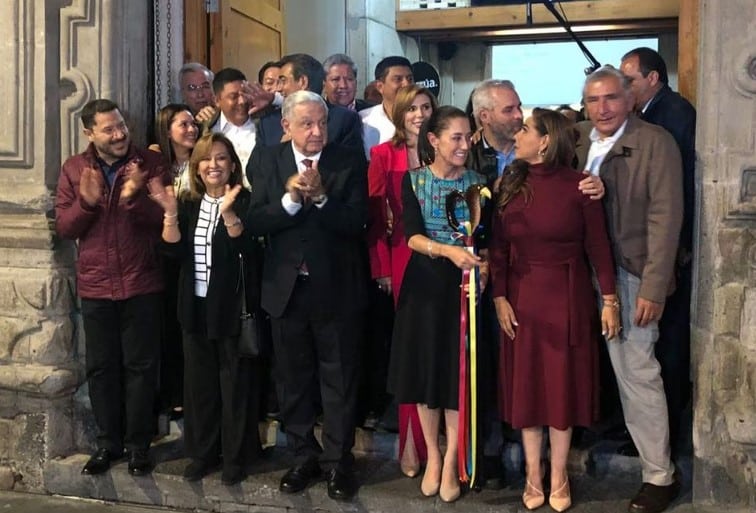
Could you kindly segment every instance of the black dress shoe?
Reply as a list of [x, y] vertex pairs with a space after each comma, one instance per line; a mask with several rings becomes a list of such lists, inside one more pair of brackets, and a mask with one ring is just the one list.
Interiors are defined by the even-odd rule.
[[628, 509], [630, 513], [660, 513], [666, 509], [679, 493], [680, 489], [680, 482], [675, 480], [670, 485], [664, 486], [659, 486], [648, 483], [644, 483], [636, 496], [631, 501]]
[[505, 471], [500, 457], [494, 456], [484, 456], [483, 461], [481, 477], [477, 480], [479, 481], [478, 485], [482, 488], [493, 490], [502, 490], [506, 486], [505, 477]]
[[240, 466], [236, 465], [227, 465], [229, 466], [224, 466], [221, 477], [221, 483], [226, 486], [233, 486], [240, 483], [245, 479], [246, 475], [244, 471]]
[[317, 460], [310, 460], [305, 463], [289, 470], [282, 478], [280, 482], [279, 489], [281, 492], [290, 494], [297, 493], [303, 490], [313, 481], [319, 478], [322, 472]]
[[210, 473], [218, 466], [219, 462], [208, 463], [201, 460], [193, 460], [187, 466], [184, 471], [183, 476], [186, 481], [193, 482], [200, 480]]
[[639, 455], [638, 449], [632, 441], [630, 441], [619, 446], [616, 451], [617, 454], [628, 457], [638, 457]]
[[96, 451], [94, 455], [92, 455], [83, 468], [81, 473], [85, 475], [97, 475], [105, 472], [110, 468], [111, 462], [115, 459], [112, 453], [108, 449], [101, 448]]
[[357, 490], [357, 485], [352, 473], [337, 467], [337, 468], [329, 470], [326, 477], [327, 479], [327, 486], [328, 496], [334, 500], [341, 500], [343, 501], [352, 499]]
[[148, 475], [152, 469], [152, 465], [148, 455], [148, 450], [138, 449], [130, 452], [128, 464], [128, 473], [134, 476], [141, 476]]

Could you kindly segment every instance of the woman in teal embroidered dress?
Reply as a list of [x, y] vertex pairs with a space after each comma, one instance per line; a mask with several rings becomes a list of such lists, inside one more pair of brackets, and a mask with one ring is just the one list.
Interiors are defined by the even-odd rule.
[[[464, 112], [454, 107], [446, 106], [438, 109], [423, 124], [418, 139], [418, 150], [423, 168], [405, 174], [402, 184], [403, 221], [408, 245], [412, 251], [399, 294], [394, 328], [389, 383], [389, 388], [399, 403], [416, 403], [428, 451], [427, 463], [421, 486], [422, 493], [428, 497], [438, 493], [445, 502], [455, 501], [460, 492], [457, 465], [458, 386], [460, 307], [460, 287], [463, 270], [481, 266], [481, 282], [486, 282], [487, 264], [466, 250], [460, 240], [455, 239], [447, 221], [445, 205], [447, 194], [457, 190], [465, 192], [472, 184], [485, 183], [485, 178], [466, 168], [465, 164], [470, 147], [470, 124]], [[439, 427], [442, 413], [446, 424], [447, 451], [443, 458], [439, 447]], [[460, 204], [457, 209], [457, 220], [469, 219], [467, 207]]]

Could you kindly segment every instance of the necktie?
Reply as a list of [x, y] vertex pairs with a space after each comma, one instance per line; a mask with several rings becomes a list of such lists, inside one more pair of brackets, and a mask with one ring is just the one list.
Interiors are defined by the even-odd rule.
[[[302, 275], [309, 275], [309, 271], [308, 270], [307, 265], [303, 257], [303, 260], [299, 268], [299, 274]], [[308, 158], [306, 158], [301, 161], [302, 163], [305, 167], [305, 169], [307, 169], [311, 168], [313, 164], [313, 160]]]

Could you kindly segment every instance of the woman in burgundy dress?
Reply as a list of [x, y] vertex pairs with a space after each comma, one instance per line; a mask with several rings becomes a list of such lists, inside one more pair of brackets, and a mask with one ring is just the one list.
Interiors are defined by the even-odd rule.
[[551, 477], [549, 503], [554, 510], [563, 511], [571, 505], [566, 465], [573, 425], [589, 426], [596, 420], [598, 355], [596, 327], [596, 296], [592, 283], [590, 265], [594, 268], [602, 295], [601, 328], [608, 341], [616, 336], [619, 329], [619, 305], [615, 291], [614, 266], [601, 202], [592, 200], [579, 191], [578, 182], [584, 177], [570, 167], [575, 147], [575, 137], [570, 122], [560, 113], [543, 109], [535, 109], [516, 136], [515, 148], [517, 160], [506, 169], [498, 188], [497, 213], [493, 225], [493, 239], [489, 247], [494, 302], [502, 331], [500, 366], [501, 408], [503, 419], [522, 431], [527, 477], [523, 498], [525, 508], [534, 509], [545, 503], [541, 457], [543, 426], [549, 427]]
[[[411, 252], [406, 242], [402, 220], [401, 185], [403, 176], [408, 170], [420, 168], [417, 144], [420, 127], [437, 107], [435, 96], [427, 89], [415, 84], [399, 89], [396, 98], [392, 118], [397, 131], [391, 140], [373, 147], [368, 172], [369, 196], [369, 216], [368, 243], [372, 278], [378, 281], [379, 287], [387, 294], [393, 294], [395, 306], [402, 280]], [[399, 459], [402, 472], [409, 477], [415, 477], [419, 472], [420, 464], [426, 461], [426, 450], [416, 404], [399, 404]]]

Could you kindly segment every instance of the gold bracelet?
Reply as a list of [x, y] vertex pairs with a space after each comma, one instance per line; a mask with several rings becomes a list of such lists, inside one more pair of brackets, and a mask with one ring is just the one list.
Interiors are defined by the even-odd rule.
[[179, 215], [176, 213], [172, 214], [164, 213], [164, 218], [175, 218]]
[[241, 220], [238, 216], [235, 221], [231, 223], [225, 223], [224, 221], [224, 226], [228, 228], [234, 227], [235, 226], [243, 224]]
[[619, 309], [620, 307], [620, 303], [618, 299], [614, 299], [613, 301], [603, 300], [603, 306], [615, 309]]

